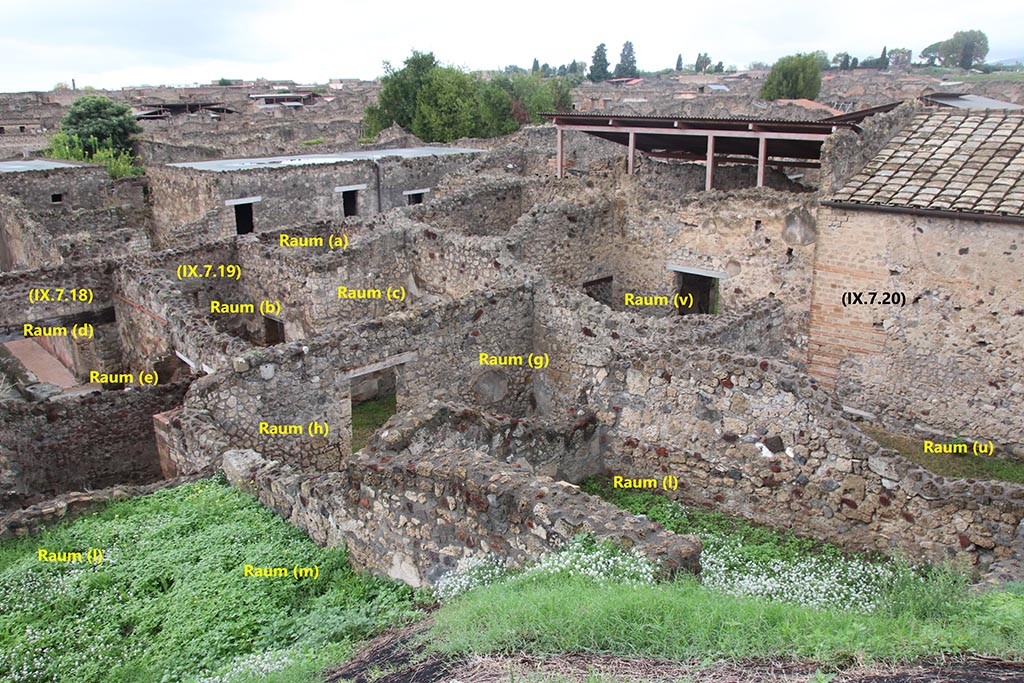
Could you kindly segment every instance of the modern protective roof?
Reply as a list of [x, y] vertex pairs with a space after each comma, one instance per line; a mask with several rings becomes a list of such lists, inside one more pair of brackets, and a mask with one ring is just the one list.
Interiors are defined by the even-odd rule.
[[311, 165], [325, 165], [365, 160], [379, 160], [389, 157], [412, 158], [461, 154], [475, 154], [485, 151], [479, 149], [434, 147], [424, 147], [389, 149], [345, 152], [340, 153], [251, 158], [225, 159], [206, 161], [172, 163], [167, 166], [214, 172], [242, 171], [256, 169], [291, 167]]
[[628, 146], [630, 133], [634, 134], [635, 148], [649, 155], [671, 158], [704, 158], [707, 152], [707, 135], [716, 136], [715, 151], [717, 155], [738, 155], [757, 159], [759, 138], [769, 138], [769, 155], [776, 158], [819, 160], [822, 141], [839, 128], [853, 128], [853, 123], [837, 122], [798, 121], [785, 119], [676, 117], [653, 116], [621, 116], [610, 113], [581, 113], [548, 113], [543, 115], [564, 130], [582, 130], [590, 135]]
[[916, 212], [922, 211], [955, 214], [985, 215], [1015, 219], [1024, 218], [1024, 111], [939, 109], [919, 114], [884, 147], [871, 161], [828, 200], [826, 204], [871, 207]]
[[1024, 109], [1022, 105], [971, 94], [947, 93], [932, 93], [919, 98], [929, 104], [965, 109]]
[[21, 172], [30, 171], [51, 170], [67, 168], [78, 168], [83, 166], [80, 164], [71, 163], [47, 159], [27, 159], [23, 160], [6, 161], [0, 162], [0, 172]]

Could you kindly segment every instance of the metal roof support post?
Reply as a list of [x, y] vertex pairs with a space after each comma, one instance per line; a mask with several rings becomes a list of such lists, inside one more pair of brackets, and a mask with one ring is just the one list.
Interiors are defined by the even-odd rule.
[[557, 152], [556, 173], [558, 178], [562, 178], [564, 173], [564, 161], [563, 138], [563, 130], [560, 126], [556, 128], [557, 148]]
[[714, 165], [715, 165], [714, 157], [715, 137], [714, 135], [707, 135], [707, 142], [706, 167], [706, 176], [705, 191], [711, 191], [713, 186]]
[[757, 187], [763, 187], [765, 178], [765, 169], [767, 153], [767, 139], [763, 137], [759, 141], [758, 163], [757, 176]]
[[629, 176], [634, 174], [635, 143], [635, 132], [631, 131], [629, 134], [628, 155], [628, 167], [627, 172]]

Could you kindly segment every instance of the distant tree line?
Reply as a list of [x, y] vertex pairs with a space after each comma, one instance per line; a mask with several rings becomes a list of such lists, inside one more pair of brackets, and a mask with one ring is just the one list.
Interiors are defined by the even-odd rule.
[[366, 109], [364, 119], [367, 135], [371, 137], [394, 124], [409, 130], [420, 139], [429, 142], [447, 142], [463, 137], [494, 137], [514, 132], [524, 123], [541, 121], [539, 113], [547, 111], [562, 111], [572, 109], [571, 89], [574, 82], [567, 78], [542, 78], [541, 67], [529, 73], [517, 68], [490, 79], [439, 64], [433, 54], [414, 51], [405, 61], [402, 69], [396, 70], [386, 63], [377, 102]]

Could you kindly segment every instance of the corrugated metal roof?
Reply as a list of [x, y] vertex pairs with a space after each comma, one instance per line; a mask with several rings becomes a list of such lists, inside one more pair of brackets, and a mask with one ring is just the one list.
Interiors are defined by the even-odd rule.
[[258, 169], [292, 167], [311, 165], [325, 165], [350, 162], [361, 160], [378, 160], [388, 157], [415, 158], [419, 157], [482, 153], [485, 150], [465, 148], [424, 147], [355, 151], [332, 154], [326, 154], [226, 159], [206, 161], [172, 163], [167, 166], [211, 172], [226, 172]]
[[962, 109], [1002, 109], [1011, 110], [1024, 109], [1022, 105], [970, 94], [950, 93], [933, 93], [920, 97], [922, 101], [942, 106], [947, 106]]
[[69, 168], [94, 167], [85, 165], [47, 159], [29, 159], [25, 160], [7, 161], [0, 162], [0, 172], [17, 172], [51, 170]]

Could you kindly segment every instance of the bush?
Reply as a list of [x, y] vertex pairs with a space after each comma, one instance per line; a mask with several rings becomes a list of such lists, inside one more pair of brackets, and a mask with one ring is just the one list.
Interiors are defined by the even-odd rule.
[[816, 99], [821, 89], [821, 79], [818, 58], [813, 54], [799, 54], [781, 58], [773, 66], [760, 92], [760, 98], [769, 100], [782, 99]]
[[60, 129], [52, 138], [46, 153], [49, 158], [95, 163], [105, 166], [111, 178], [115, 179], [133, 176], [138, 176], [144, 174], [144, 168], [136, 163], [137, 159], [129, 152], [116, 150], [108, 145], [101, 143], [94, 138], [84, 142], [76, 135], [68, 135], [66, 131]]
[[131, 153], [131, 136], [142, 130], [132, 114], [129, 105], [116, 102], [102, 95], [86, 95], [76, 100], [61, 121], [60, 128], [69, 138], [78, 138], [90, 155], [102, 148], [110, 148], [117, 152]]

